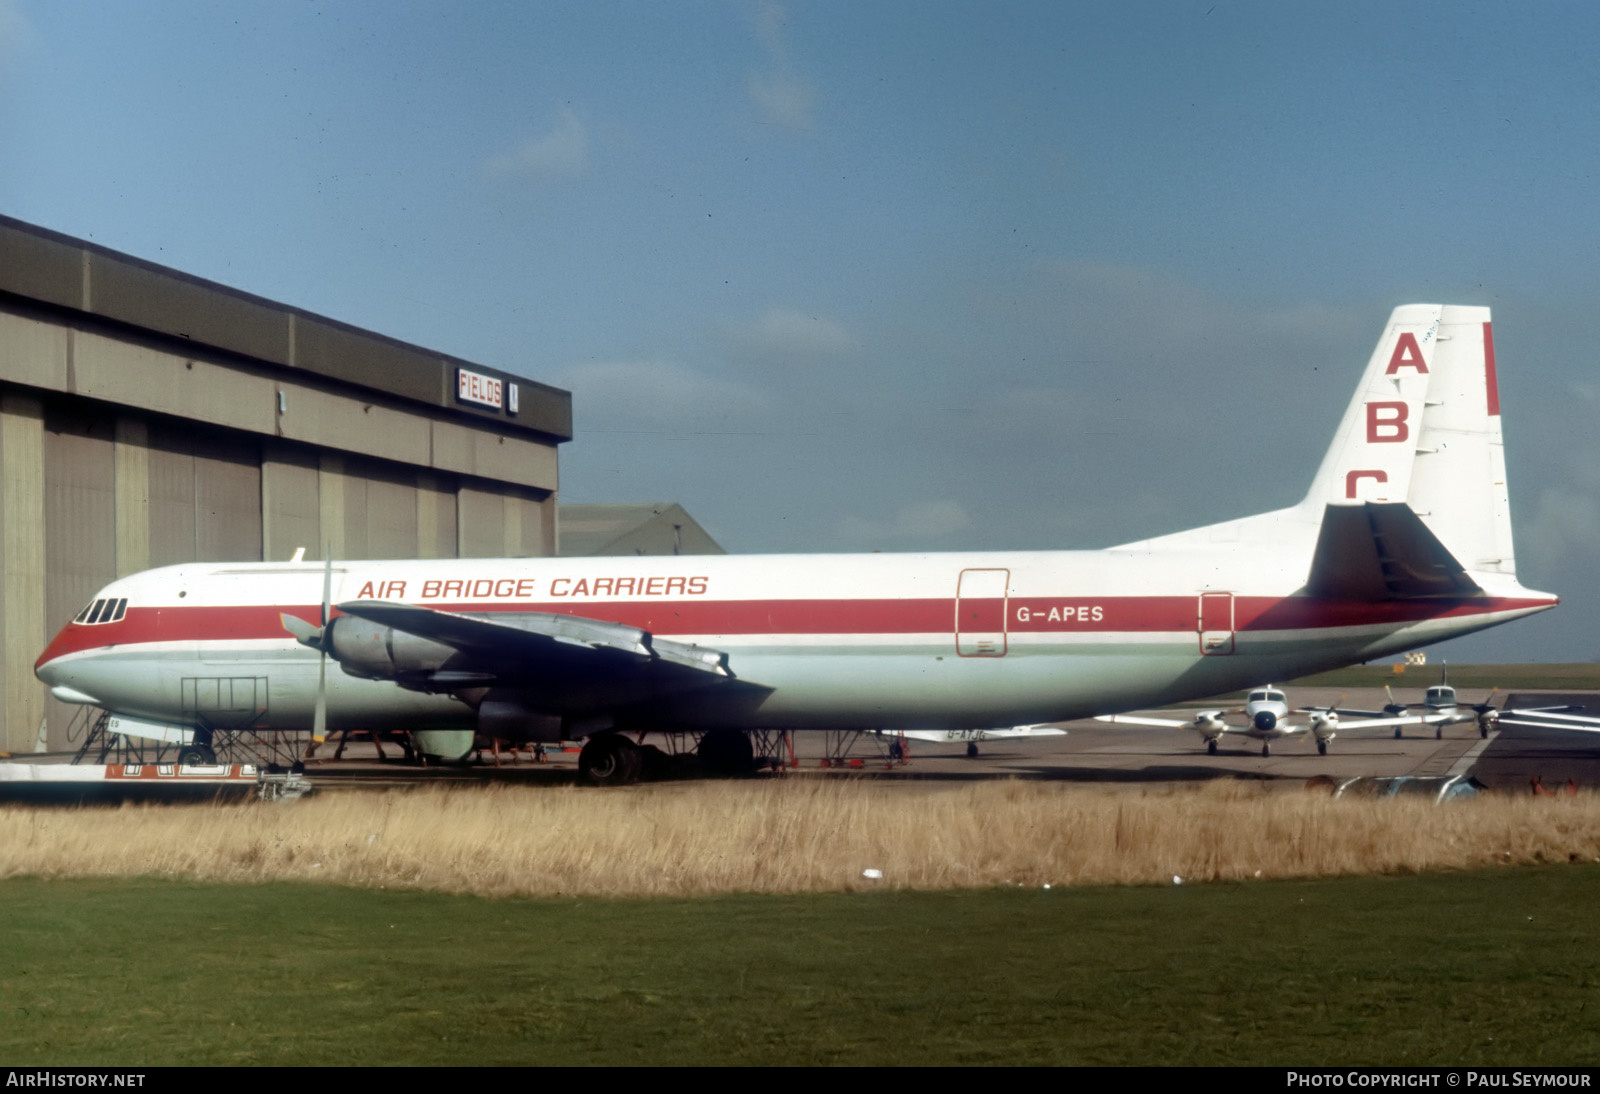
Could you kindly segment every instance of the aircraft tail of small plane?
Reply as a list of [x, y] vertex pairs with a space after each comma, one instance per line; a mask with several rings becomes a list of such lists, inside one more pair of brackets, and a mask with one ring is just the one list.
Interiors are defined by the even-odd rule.
[[1416, 304], [1394, 309], [1308, 492], [1299, 506], [1125, 546], [1129, 549], [1160, 550], [1253, 542], [1278, 544], [1301, 560], [1311, 553], [1306, 590], [1315, 595], [1371, 600], [1437, 595], [1472, 595], [1488, 586], [1515, 587], [1516, 580], [1490, 310], [1485, 307]]

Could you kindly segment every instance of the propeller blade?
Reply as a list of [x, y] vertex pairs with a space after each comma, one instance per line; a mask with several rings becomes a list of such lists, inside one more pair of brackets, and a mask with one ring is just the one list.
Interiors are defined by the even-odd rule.
[[327, 715], [326, 696], [326, 670], [327, 652], [323, 650], [319, 659], [319, 670], [312, 734], [313, 740], [317, 745], [326, 741], [326, 728]]
[[319, 651], [319, 668], [312, 734], [314, 744], [325, 743], [327, 732], [326, 669], [328, 655], [327, 644], [324, 640], [330, 620], [331, 610], [331, 580], [332, 570], [331, 543], [325, 549], [324, 581], [320, 609], [321, 626], [318, 630], [316, 647]]

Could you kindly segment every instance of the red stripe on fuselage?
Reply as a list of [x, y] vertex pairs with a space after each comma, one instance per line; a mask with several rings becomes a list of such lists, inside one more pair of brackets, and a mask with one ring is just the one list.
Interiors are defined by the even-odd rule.
[[[621, 623], [661, 635], [874, 635], [955, 633], [955, 600], [931, 599], [879, 599], [513, 603], [460, 603], [427, 607], [461, 613], [547, 612]], [[320, 613], [318, 606], [205, 606], [129, 607], [124, 618], [114, 624], [68, 624], [37, 659], [36, 667], [63, 655], [91, 649], [141, 644], [279, 640], [288, 637], [279, 615], [287, 613], [315, 623]], [[1435, 618], [1461, 617], [1549, 605], [1542, 599], [1489, 598], [1368, 602], [1319, 599], [1237, 596], [1234, 601], [1236, 630], [1254, 632], [1400, 624]], [[1152, 633], [1195, 632], [1198, 624], [1196, 595], [1133, 597], [1013, 597], [1008, 600], [1005, 629], [1013, 633]]]

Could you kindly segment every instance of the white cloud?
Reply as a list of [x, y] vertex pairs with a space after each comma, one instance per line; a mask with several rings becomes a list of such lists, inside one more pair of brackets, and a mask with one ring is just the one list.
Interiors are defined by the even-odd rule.
[[724, 323], [723, 333], [735, 352], [742, 356], [790, 362], [800, 360], [839, 356], [856, 349], [857, 341], [843, 324], [828, 317], [790, 308], [770, 307], [749, 321]]
[[585, 172], [589, 162], [589, 141], [587, 131], [580, 119], [569, 109], [563, 108], [554, 128], [543, 136], [527, 140], [509, 152], [490, 158], [485, 165], [493, 174], [544, 177], [574, 176]]
[[781, 5], [767, 2], [759, 11], [755, 20], [757, 34], [767, 52], [768, 68], [764, 71], [750, 73], [747, 79], [748, 95], [760, 118], [766, 123], [793, 129], [812, 130], [815, 126], [811, 110], [814, 95], [811, 86], [793, 72], [788, 60], [784, 32], [787, 16]]
[[934, 545], [972, 527], [972, 522], [960, 505], [952, 500], [910, 502], [891, 515], [875, 518], [848, 515], [840, 521], [836, 537], [840, 543], [858, 549], [870, 549], [878, 547], [918, 547]]
[[769, 418], [772, 404], [760, 390], [745, 384], [716, 377], [671, 361], [596, 362], [577, 366], [556, 373], [549, 381], [573, 392], [581, 430], [689, 433], [697, 432], [748, 432]]

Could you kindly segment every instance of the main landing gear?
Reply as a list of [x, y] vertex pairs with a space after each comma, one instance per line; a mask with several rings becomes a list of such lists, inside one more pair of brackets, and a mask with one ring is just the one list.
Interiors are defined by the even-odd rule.
[[1208, 755], [1218, 755], [1218, 743], [1215, 738], [1211, 738], [1206, 741], [1206, 747]]
[[181, 766], [215, 766], [218, 760], [212, 745], [212, 732], [204, 727], [195, 729], [192, 743], [182, 746], [178, 752], [177, 763]]
[[638, 781], [642, 768], [642, 758], [638, 745], [620, 734], [608, 732], [592, 736], [582, 748], [579, 758], [579, 773], [582, 781], [598, 786], [621, 786]]
[[709, 772], [715, 775], [734, 775], [745, 774], [754, 769], [755, 764], [754, 751], [749, 735], [737, 729], [712, 729], [703, 734], [695, 753]]
[[[579, 772], [581, 781], [598, 786], [620, 786], [667, 774], [678, 761], [653, 746], [638, 744], [622, 733], [613, 731], [596, 734], [589, 739], [579, 754]], [[744, 731], [726, 728], [709, 730], [702, 735], [695, 750], [700, 766], [709, 774], [724, 776], [747, 774], [756, 768], [754, 750], [749, 734]]]

